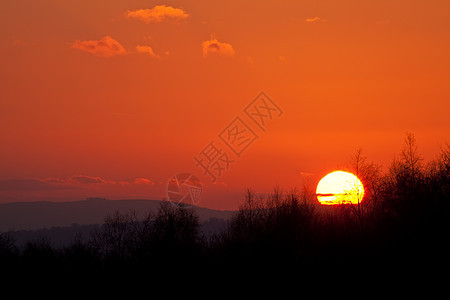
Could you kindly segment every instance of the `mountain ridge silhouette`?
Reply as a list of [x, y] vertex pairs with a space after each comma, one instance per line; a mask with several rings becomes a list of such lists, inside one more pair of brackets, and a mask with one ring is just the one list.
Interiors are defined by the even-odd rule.
[[[9, 202], [0, 204], [0, 232], [12, 230], [33, 230], [58, 226], [69, 226], [73, 224], [85, 225], [96, 224], [102, 224], [106, 216], [115, 212], [126, 213], [134, 211], [139, 215], [142, 216], [149, 212], [157, 212], [159, 206], [162, 200], [139, 199], [129, 199], [111, 200], [103, 198], [87, 198], [86, 200], [57, 202], [53, 201], [13, 202]], [[219, 210], [196, 206], [192, 205], [198, 215], [201, 222], [209, 220], [211, 218], [224, 219], [228, 219], [234, 211], [227, 210]]]

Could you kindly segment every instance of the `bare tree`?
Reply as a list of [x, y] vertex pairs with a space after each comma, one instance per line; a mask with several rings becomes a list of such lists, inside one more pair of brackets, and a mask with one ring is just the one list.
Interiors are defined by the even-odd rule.
[[392, 181], [387, 186], [393, 193], [392, 198], [396, 201], [401, 201], [405, 197], [413, 199], [419, 194], [418, 190], [424, 178], [423, 159], [419, 153], [415, 138], [412, 133], [408, 133], [405, 139], [405, 144], [401, 154], [400, 159], [395, 159], [390, 167], [388, 180]]
[[403, 149], [401, 154], [402, 162], [401, 166], [405, 169], [406, 174], [411, 182], [411, 183], [416, 184], [418, 180], [422, 179], [423, 163], [422, 165], [423, 160], [422, 156], [418, 153], [418, 148], [415, 137], [412, 133], [407, 133], [405, 140], [405, 145]]
[[194, 208], [181, 203], [162, 202], [152, 223], [152, 242], [158, 253], [178, 251], [182, 250], [185, 253], [193, 251], [199, 239], [199, 218], [194, 209]]
[[[375, 163], [367, 161], [367, 157], [363, 156], [361, 148], [358, 148], [350, 160], [350, 171], [360, 179], [364, 188], [364, 197], [358, 197], [358, 203], [355, 205], [351, 205], [350, 207], [358, 221], [361, 230], [365, 230], [367, 218], [372, 216], [378, 211], [380, 204], [379, 197], [380, 199], [381, 183], [381, 167]], [[357, 186], [354, 190], [359, 189]], [[346, 206], [341, 208], [348, 208]]]
[[142, 231], [141, 230], [143, 225], [142, 221], [138, 220], [136, 212], [131, 212], [127, 214], [122, 214], [116, 211], [112, 214], [105, 217], [104, 223], [99, 231], [94, 234], [94, 245], [102, 255], [110, 259], [127, 259], [133, 256], [135, 250], [138, 246]]
[[446, 205], [449, 200], [448, 196], [450, 189], [450, 145], [446, 143], [446, 147], [441, 147], [441, 151], [438, 157], [430, 162], [427, 167], [426, 175], [427, 175], [426, 181], [428, 185], [429, 190], [427, 191], [429, 195], [430, 199], [431, 205], [437, 205], [439, 206]]

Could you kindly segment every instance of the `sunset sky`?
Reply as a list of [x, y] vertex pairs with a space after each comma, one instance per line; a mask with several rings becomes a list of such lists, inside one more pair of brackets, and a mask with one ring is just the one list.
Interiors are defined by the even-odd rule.
[[[198, 206], [223, 209], [235, 209], [247, 186], [259, 192], [269, 192], [275, 186], [301, 189], [305, 182], [314, 186], [326, 172], [345, 167], [357, 148], [362, 148], [364, 156], [386, 168], [400, 151], [407, 131], [415, 134], [420, 150], [426, 160], [433, 159], [450, 137], [450, 0], [387, 0], [365, 1], [335, 0], [237, 1], [63, 0], [1, 0], [0, 6], [0, 202], [45, 200], [58, 201], [81, 200], [87, 197], [164, 199], [169, 178], [181, 172], [194, 173], [203, 184], [203, 194]], [[232, 163], [213, 181], [194, 160], [212, 141]], [[223, 138], [237, 117], [258, 137], [237, 155], [223, 142]], [[244, 112], [262, 90], [280, 110], [262, 128]]]

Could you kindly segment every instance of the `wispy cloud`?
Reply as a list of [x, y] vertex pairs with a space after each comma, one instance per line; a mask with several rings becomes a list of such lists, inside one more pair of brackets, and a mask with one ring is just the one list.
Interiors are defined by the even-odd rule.
[[186, 19], [189, 15], [181, 8], [175, 8], [170, 6], [162, 5], [158, 5], [150, 9], [129, 10], [125, 14], [127, 18], [133, 18], [137, 19], [146, 23], [157, 23], [170, 20], [176, 20]]
[[311, 17], [313, 18], [309, 18], [305, 19], [305, 22], [311, 23], [318, 22], [324, 22], [325, 20], [325, 19], [318, 17]]
[[83, 175], [72, 175], [68, 180], [68, 182], [74, 183], [89, 184], [103, 183], [107, 183], [107, 181], [99, 177], [95, 177]]
[[138, 45], [137, 47], [136, 45], [136, 51], [139, 53], [143, 53], [148, 55], [153, 58], [159, 59], [160, 57], [159, 55], [155, 54], [151, 46], [142, 46]]
[[0, 191], [42, 191], [57, 190], [71, 188], [69, 187], [57, 184], [52, 184], [52, 182], [48, 182], [40, 180], [34, 179], [9, 179], [5, 180], [0, 180]]
[[312, 176], [315, 174], [310, 172], [304, 172], [302, 171], [298, 173], [302, 176]]
[[287, 63], [287, 60], [285, 56], [279, 56], [278, 58], [280, 62], [285, 63]]
[[0, 180], [0, 191], [17, 190], [27, 191], [48, 190], [71, 189], [78, 189], [86, 186], [86, 187], [99, 184], [100, 185], [110, 186], [115, 185], [145, 185], [152, 186], [158, 184], [167, 184], [159, 182], [159, 183], [147, 178], [137, 177], [130, 181], [118, 181], [102, 178], [98, 176], [91, 176], [79, 174], [77, 175], [73, 175], [67, 178], [59, 178], [53, 177], [26, 179], [6, 179]]
[[149, 179], [145, 178], [135, 178], [134, 183], [137, 184], [151, 185], [155, 185], [155, 183]]
[[28, 46], [28, 43], [24, 41], [21, 39], [14, 39], [12, 43], [15, 46], [24, 46], [22, 47]]
[[235, 55], [235, 52], [231, 44], [222, 42], [219, 42], [216, 38], [212, 38], [202, 43], [202, 48], [203, 56], [206, 57], [209, 55], [213, 54], [223, 56], [227, 56], [231, 57]]
[[123, 46], [116, 40], [109, 36], [106, 36], [99, 40], [76, 41], [72, 44], [72, 48], [74, 48], [86, 52], [93, 54], [97, 56], [106, 58], [115, 56], [120, 55], [127, 54], [127, 52]]

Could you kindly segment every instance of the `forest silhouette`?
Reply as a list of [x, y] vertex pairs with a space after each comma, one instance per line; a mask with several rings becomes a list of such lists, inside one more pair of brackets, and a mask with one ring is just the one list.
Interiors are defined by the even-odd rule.
[[449, 177], [450, 171], [450, 145], [445, 145], [434, 160], [425, 162], [419, 152], [415, 138], [412, 134], [407, 134], [403, 148], [399, 156], [393, 160], [387, 172], [382, 172], [381, 167], [367, 160], [359, 149], [352, 158], [349, 170], [361, 179], [365, 188], [364, 201], [356, 205], [321, 206], [317, 203], [315, 192], [306, 188], [301, 191], [284, 191], [276, 187], [270, 195], [261, 196], [251, 189], [245, 191], [244, 199], [239, 208], [221, 232], [208, 236], [201, 234], [199, 219], [193, 208], [183, 204], [162, 202], [158, 210], [139, 218], [136, 213], [117, 213], [106, 216], [103, 224], [87, 238], [78, 238], [62, 249], [53, 248], [49, 239], [29, 240], [22, 248], [16, 245], [13, 237], [8, 232], [0, 234], [0, 263], [3, 269], [28, 270], [42, 268], [60, 270], [93, 270], [111, 272], [119, 270], [179, 270], [202, 266], [254, 268], [264, 266], [313, 268], [332, 265], [352, 266], [418, 264], [439, 264], [448, 260], [449, 247], [450, 211]]

